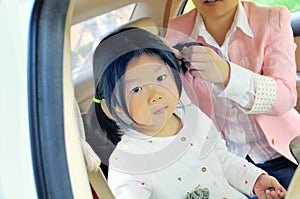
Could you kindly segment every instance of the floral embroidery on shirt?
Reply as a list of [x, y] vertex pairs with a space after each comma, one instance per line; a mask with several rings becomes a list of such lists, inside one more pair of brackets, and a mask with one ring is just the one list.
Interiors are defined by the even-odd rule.
[[209, 190], [210, 189], [206, 188], [201, 189], [199, 184], [192, 192], [188, 192], [185, 198], [186, 199], [209, 199]]

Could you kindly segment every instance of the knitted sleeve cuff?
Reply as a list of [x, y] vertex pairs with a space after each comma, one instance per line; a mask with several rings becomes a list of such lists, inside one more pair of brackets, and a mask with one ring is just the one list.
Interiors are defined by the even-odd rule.
[[247, 111], [243, 109], [245, 113], [250, 114], [259, 114], [267, 112], [271, 108], [275, 101], [276, 97], [276, 84], [275, 80], [269, 77], [257, 74], [255, 76], [257, 84], [257, 88], [254, 103], [251, 109]]

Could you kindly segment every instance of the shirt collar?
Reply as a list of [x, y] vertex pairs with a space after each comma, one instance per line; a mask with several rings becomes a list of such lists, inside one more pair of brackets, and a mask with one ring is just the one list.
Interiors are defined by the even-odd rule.
[[[250, 37], [253, 37], [253, 33], [248, 22], [248, 18], [245, 10], [241, 2], [239, 0], [237, 10], [234, 20], [234, 21], [230, 30], [231, 31], [236, 31], [238, 27], [239, 28], [247, 35]], [[197, 32], [204, 36], [204, 38], [208, 39], [209, 40], [214, 40], [207, 31], [203, 20], [199, 12], [195, 22], [194, 31], [192, 32]]]
[[234, 22], [233, 24], [235, 29], [238, 27], [239, 28], [247, 35], [250, 37], [253, 37], [253, 33], [251, 29], [249, 24], [247, 15], [245, 10], [241, 2], [239, 0], [238, 5], [237, 12], [235, 17]]

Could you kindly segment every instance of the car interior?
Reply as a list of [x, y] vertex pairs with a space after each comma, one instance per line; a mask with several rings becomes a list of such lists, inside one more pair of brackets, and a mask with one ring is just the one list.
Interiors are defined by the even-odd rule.
[[[149, 16], [142, 15], [134, 12], [130, 21], [120, 26], [119, 28], [128, 27], [139, 27], [147, 29], [151, 32], [160, 36], [164, 37], [164, 32], [163, 28], [165, 28], [167, 24], [168, 19], [176, 16], [183, 12], [184, 2], [178, 0], [175, 4], [173, 0], [171, 6], [169, 9], [170, 3], [168, 0], [165, 4], [165, 9], [161, 9], [160, 19], [152, 17], [158, 15], [153, 15], [154, 13], [149, 13]], [[94, 90], [89, 89], [94, 87], [93, 82], [93, 74], [91, 73], [88, 75], [84, 76], [84, 79], [79, 78], [74, 85], [75, 93], [76, 98], [83, 116], [83, 121], [86, 116], [94, 94]], [[90, 144], [99, 157], [106, 163], [101, 166], [103, 172], [106, 177], [108, 159], [109, 155], [104, 156], [103, 152], [104, 150], [99, 150], [99, 137], [98, 140], [92, 130], [102, 131], [99, 129], [85, 129], [86, 136], [87, 140]], [[296, 44], [300, 45], [300, 24], [296, 22], [299, 17], [300, 11], [292, 13], [291, 24], [294, 33], [295, 39]], [[300, 75], [300, 50], [299, 47], [296, 52], [297, 71]], [[300, 76], [297, 80], [297, 90], [299, 94], [298, 99], [300, 98]], [[300, 101], [299, 99], [296, 107], [299, 112], [300, 110]], [[137, 4], [135, 9], [138, 10], [140, 6], [144, 6], [140, 3]], [[146, 1], [142, 3], [147, 4], [146, 6], [153, 12], [149, 5]], [[97, 122], [96, 120], [94, 126], [97, 126]], [[109, 150], [112, 151], [113, 147]], [[169, 12], [168, 14], [165, 12]], [[164, 17], [168, 17], [167, 19]]]
[[297, 93], [298, 93], [296, 109], [299, 113], [300, 111], [300, 47], [299, 49], [300, 43], [300, 25], [298, 21], [299, 21], [300, 13], [300, 11], [295, 11], [297, 12], [292, 12], [291, 17], [291, 24], [293, 31], [294, 36], [294, 40], [298, 47], [296, 50], [296, 57], [297, 75]]
[[[110, 154], [115, 147], [106, 137], [99, 134], [100, 130], [97, 120], [86, 120], [90, 117], [95, 117], [89, 113], [94, 93], [93, 70], [92, 72], [91, 58], [93, 47], [108, 33], [122, 27], [141, 27], [163, 37], [169, 19], [183, 13], [188, 0], [132, 0], [128, 1], [106, 0], [99, 1], [95, 0], [72, 0], [50, 1], [46, 0], [42, 3], [36, 3], [32, 20], [31, 48], [40, 49], [32, 51], [31, 56], [32, 71], [30, 73], [36, 82], [31, 82], [32, 99], [38, 99], [32, 103], [33, 110], [30, 114], [34, 120], [40, 120], [41, 124], [32, 123], [32, 140], [37, 151], [34, 155], [34, 160], [37, 164], [35, 171], [40, 198], [48, 198], [49, 194], [57, 198], [92, 198], [97, 196], [102, 199], [114, 198], [106, 182], [108, 159]], [[89, 20], [98, 16], [104, 16], [104, 20], [114, 15], [116, 21], [119, 20], [115, 10], [131, 5], [128, 19], [119, 24], [106, 29], [101, 23], [97, 23], [100, 34], [96, 35], [85, 56], [80, 58], [74, 52], [76, 48], [76, 41], [82, 40], [75, 30], [83, 27], [90, 23]], [[293, 29], [295, 43], [300, 47], [300, 11], [292, 13], [291, 24]], [[297, 83], [298, 101], [296, 108], [300, 112], [300, 48], [296, 49], [297, 74], [298, 73]], [[297, 181], [293, 181], [293, 187], [300, 184], [300, 171], [297, 171]], [[86, 127], [86, 121], [93, 122], [94, 128], [90, 129]], [[293, 192], [300, 194], [299, 190], [293, 189], [288, 197], [292, 198]], [[55, 109], [48, 104], [58, 104]], [[100, 32], [103, 27], [105, 33]]]

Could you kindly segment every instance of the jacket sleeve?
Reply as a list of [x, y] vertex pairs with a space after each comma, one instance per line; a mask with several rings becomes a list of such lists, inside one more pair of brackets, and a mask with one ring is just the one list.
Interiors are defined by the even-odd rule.
[[[295, 50], [296, 46], [294, 42], [293, 36], [292, 29], [290, 25], [290, 13], [285, 7], [281, 7], [277, 6], [272, 9], [269, 9], [268, 19], [269, 26], [270, 28], [268, 33], [269, 41], [265, 47], [264, 52], [264, 57], [263, 64], [262, 73], [261, 77], [258, 77], [257, 86], [263, 88], [264, 80], [269, 77], [275, 80], [276, 88], [276, 97], [274, 103], [269, 110], [266, 111], [266, 114], [273, 115], [280, 115], [286, 112], [292, 108], [296, 105], [297, 98], [296, 87], [296, 73]], [[268, 100], [269, 95], [265, 94], [268, 92], [261, 92], [261, 94], [256, 96], [257, 99]], [[265, 76], [266, 78], [262, 77]]]
[[[284, 7], [278, 6], [275, 6], [261, 9], [262, 17], [268, 18], [260, 25], [269, 28], [265, 28], [266, 31], [255, 31], [255, 34], [265, 34], [263, 35], [254, 35], [253, 42], [258, 42], [262, 44], [261, 47], [262, 53], [258, 53], [259, 56], [251, 58], [259, 60], [258, 62], [263, 64], [260, 66], [247, 66], [251, 68], [255, 68], [256, 72], [247, 69], [233, 63], [231, 63], [231, 78], [226, 90], [227, 99], [228, 98], [238, 103], [243, 111], [248, 114], [263, 114], [276, 116], [284, 114], [295, 106], [297, 101], [296, 84], [296, 80], [295, 43], [294, 43], [292, 30], [290, 24], [290, 12]], [[250, 21], [253, 23], [259, 23], [257, 19]], [[248, 85], [252, 85], [255, 90], [251, 89]], [[258, 29], [258, 25], [255, 25], [254, 29]], [[242, 59], [238, 61], [242, 64]], [[246, 77], [251, 75], [250, 79]], [[239, 73], [236, 73], [237, 69]]]

